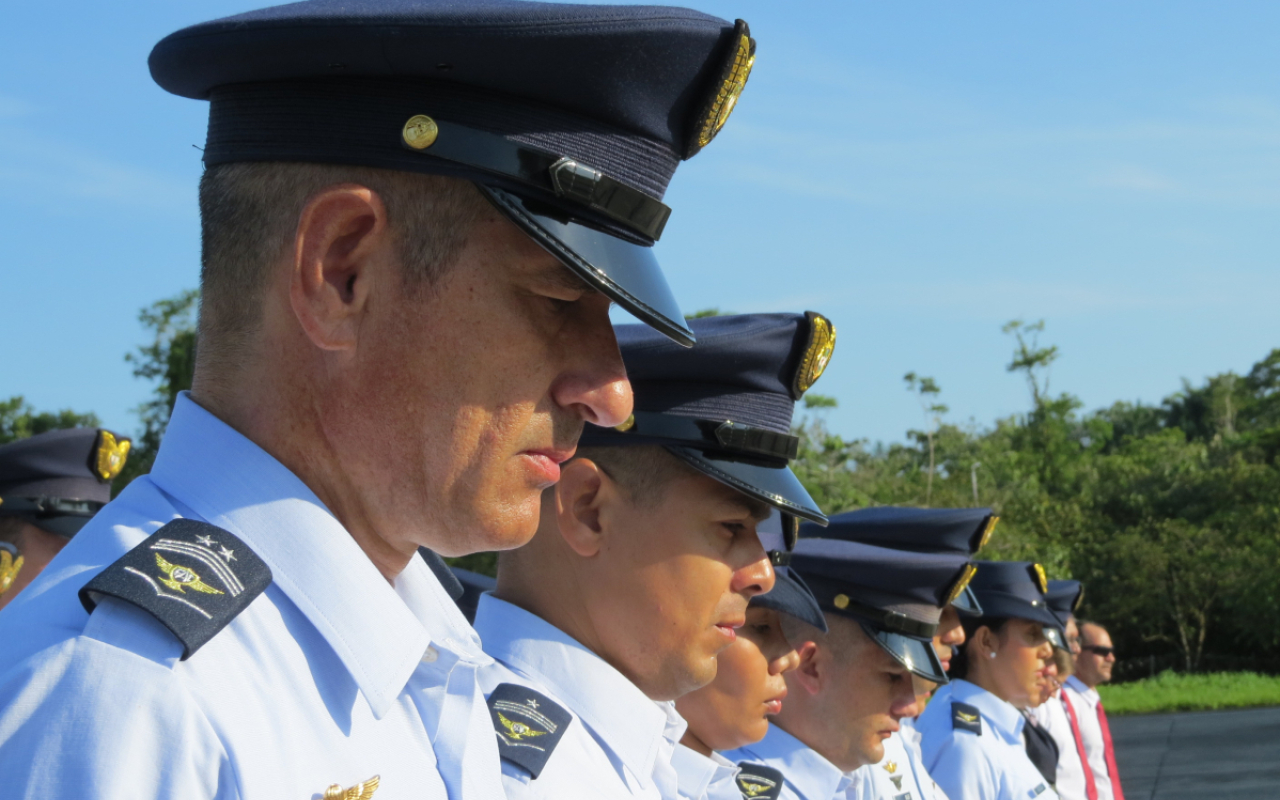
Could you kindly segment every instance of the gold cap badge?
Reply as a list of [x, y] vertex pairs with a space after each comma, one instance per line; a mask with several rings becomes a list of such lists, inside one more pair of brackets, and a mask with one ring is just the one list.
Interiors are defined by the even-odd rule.
[[977, 566], [970, 563], [965, 565], [957, 579], [948, 591], [947, 595], [942, 605], [947, 606], [954, 602], [959, 596], [963, 590], [967, 587], [978, 570]]
[[431, 117], [424, 115], [413, 115], [404, 125], [402, 132], [402, 138], [406, 145], [415, 150], [421, 150], [431, 146], [436, 140], [439, 134], [438, 124]]
[[713, 93], [708, 97], [698, 123], [695, 138], [686, 157], [691, 157], [712, 141], [724, 126], [733, 110], [746, 84], [754, 64], [756, 45], [744, 20], [737, 20], [733, 37], [734, 45], [731, 57], [726, 63]]
[[94, 471], [102, 482], [109, 482], [119, 475], [126, 463], [128, 454], [131, 448], [131, 440], [122, 438], [118, 440], [114, 434], [105, 430], [100, 430], [93, 465]]
[[833, 599], [833, 605], [838, 609], [842, 610], [847, 608], [850, 602], [849, 597], [842, 593], [836, 595]]
[[21, 570], [24, 562], [23, 556], [17, 553], [16, 548], [11, 552], [9, 548], [14, 546], [4, 543], [5, 547], [0, 549], [0, 596], [10, 589]]
[[636, 424], [635, 415], [631, 413], [623, 422], [615, 426], [613, 429], [619, 432], [627, 432], [634, 428]]
[[375, 776], [350, 788], [344, 789], [338, 784], [332, 784], [323, 792], [323, 800], [370, 800], [379, 786], [380, 776]]
[[978, 546], [978, 551], [987, 545], [1000, 518], [996, 515], [989, 515]]
[[1048, 582], [1046, 572], [1042, 565], [1038, 563], [1033, 563], [1032, 568], [1033, 576], [1041, 593], [1046, 594], [1048, 590]]
[[793, 397], [797, 400], [816, 383], [827, 367], [833, 354], [836, 338], [836, 329], [829, 319], [815, 312], [810, 311], [805, 313], [809, 323], [809, 331], [807, 344], [793, 380]]
[[1072, 606], [1073, 615], [1077, 612], [1082, 604], [1085, 590], [1082, 583]]

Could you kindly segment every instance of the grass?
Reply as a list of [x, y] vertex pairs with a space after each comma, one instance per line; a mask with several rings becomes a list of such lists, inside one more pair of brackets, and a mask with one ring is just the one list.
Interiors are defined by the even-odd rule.
[[1249, 672], [1229, 672], [1198, 674], [1182, 674], [1166, 671], [1152, 678], [1118, 685], [1105, 685], [1099, 688], [1109, 715], [1162, 713], [1211, 710], [1280, 705], [1280, 677]]

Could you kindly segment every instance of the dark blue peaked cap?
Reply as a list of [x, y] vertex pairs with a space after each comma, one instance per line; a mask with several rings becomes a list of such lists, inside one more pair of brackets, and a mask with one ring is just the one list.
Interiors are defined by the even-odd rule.
[[803, 576], [824, 612], [847, 616], [860, 622], [866, 632], [913, 672], [938, 684], [948, 681], [931, 643], [948, 597], [972, 575], [968, 553], [935, 553], [908, 551], [839, 539], [801, 538], [791, 555], [791, 569]]
[[690, 321], [699, 343], [687, 351], [638, 324], [615, 326], [621, 352], [634, 393], [634, 414], [614, 429], [587, 425], [581, 439], [582, 446], [662, 445], [700, 471], [779, 509], [785, 518], [792, 515], [825, 524], [827, 518], [787, 466], [798, 453], [798, 441], [790, 429], [795, 404], [825, 370], [834, 349], [835, 329], [829, 320], [814, 312], [719, 316]]
[[815, 596], [799, 574], [788, 567], [783, 566], [775, 569], [775, 585], [767, 594], [753, 596], [748, 605], [769, 608], [789, 615], [825, 632], [829, 630], [824, 615]]
[[978, 569], [970, 585], [982, 606], [986, 617], [1015, 618], [1031, 620], [1053, 629], [1057, 628], [1060, 622], [1049, 606], [1046, 594], [1049, 585], [1042, 566], [1032, 562], [1013, 562], [981, 561], [976, 564]]
[[50, 532], [70, 538], [111, 498], [111, 483], [125, 464], [132, 441], [106, 430], [94, 428], [75, 428], [51, 431], [0, 446], [0, 516], [18, 517]]
[[580, 276], [642, 320], [687, 346], [693, 339], [651, 251], [671, 211], [661, 201], [677, 165], [708, 144], [728, 118], [749, 75], [756, 47], [745, 22], [733, 23], [688, 9], [654, 6], [579, 5], [493, 0], [311, 0], [258, 10], [185, 28], [159, 41], [148, 60], [155, 81], [173, 94], [212, 101], [205, 164], [270, 161], [346, 164], [453, 176], [472, 180], [502, 212]]
[[1070, 650], [1067, 640], [1066, 626], [1069, 619], [1075, 612], [1083, 598], [1083, 586], [1079, 581], [1071, 580], [1050, 580], [1048, 584], [1046, 599], [1050, 609], [1058, 621], [1054, 628], [1059, 637], [1053, 642], [1056, 647], [1069, 652]]
[[[826, 529], [806, 524], [801, 527], [800, 536], [847, 540], [917, 552], [958, 554], [971, 557], [988, 542], [998, 519], [988, 508], [925, 509], [902, 507], [880, 506], [849, 511], [832, 517]], [[982, 608], [965, 580], [954, 586], [954, 595], [948, 602], [962, 612], [975, 616], [982, 615]]]

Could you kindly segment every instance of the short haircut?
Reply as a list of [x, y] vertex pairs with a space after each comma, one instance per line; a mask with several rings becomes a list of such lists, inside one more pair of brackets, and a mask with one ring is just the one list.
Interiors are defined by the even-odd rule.
[[848, 660], [857, 656], [864, 640], [869, 639], [861, 629], [861, 623], [847, 617], [830, 613], [824, 614], [829, 628], [826, 632], [789, 614], [782, 613], [780, 617], [780, 623], [783, 634], [793, 648], [797, 648], [806, 641], [810, 641], [831, 651], [837, 659]]
[[473, 226], [489, 206], [472, 184], [460, 179], [364, 167], [321, 164], [264, 162], [222, 164], [207, 168], [200, 181], [199, 193], [202, 233], [201, 306], [199, 332], [201, 362], [238, 360], [260, 323], [263, 294], [273, 264], [292, 243], [302, 209], [311, 197], [326, 187], [344, 183], [362, 184], [382, 198], [404, 267], [404, 285], [410, 292], [437, 281], [462, 249]]
[[1107, 633], [1106, 627], [1094, 621], [1077, 618], [1076, 623], [1079, 637], [1082, 645], [1091, 644], [1086, 635], [1085, 629], [1088, 625]]
[[660, 445], [641, 445], [618, 447], [596, 446], [581, 447], [575, 457], [585, 458], [595, 463], [617, 484], [625, 491], [633, 504], [643, 508], [652, 508], [660, 502], [668, 485], [677, 478], [701, 473]]

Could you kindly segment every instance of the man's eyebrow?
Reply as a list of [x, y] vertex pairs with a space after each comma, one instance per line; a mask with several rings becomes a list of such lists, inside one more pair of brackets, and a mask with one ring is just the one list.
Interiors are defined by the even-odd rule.
[[542, 277], [557, 288], [584, 293], [598, 293], [598, 290], [572, 271], [567, 267], [557, 262], [557, 269], [545, 271]]
[[773, 508], [771, 505], [750, 497], [746, 496], [735, 490], [729, 490], [734, 492], [730, 502], [747, 512], [752, 519], [758, 522], [765, 520], [771, 515]]

